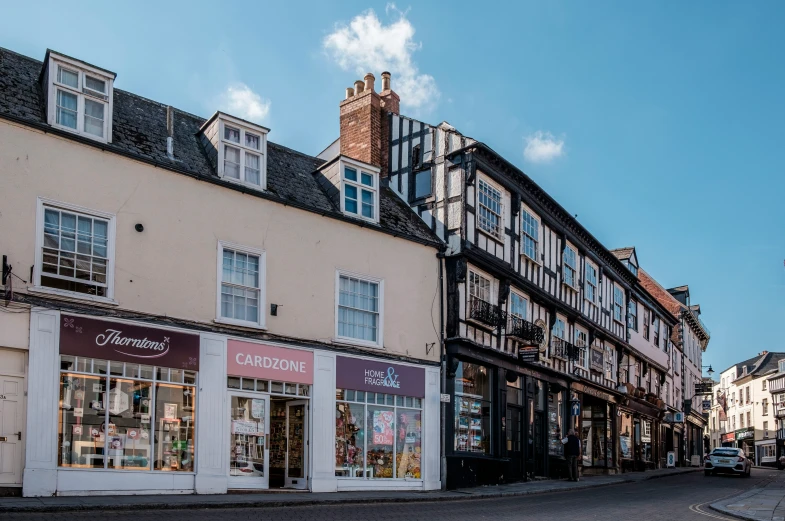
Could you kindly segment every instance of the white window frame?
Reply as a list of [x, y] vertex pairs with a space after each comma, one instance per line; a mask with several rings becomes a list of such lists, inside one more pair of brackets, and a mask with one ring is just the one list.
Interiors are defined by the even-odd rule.
[[[384, 280], [385, 279], [338, 268], [335, 273], [334, 326], [334, 342], [376, 348], [383, 348], [384, 344]], [[340, 279], [341, 275], [358, 279], [377, 284], [379, 288], [379, 300], [377, 336], [377, 342], [372, 342], [345, 336], [339, 335], [339, 314], [338, 310], [340, 305]]]
[[[503, 241], [505, 225], [504, 220], [504, 190], [499, 186], [483, 176], [477, 176], [476, 192], [475, 223], [478, 230], [497, 241]], [[499, 213], [494, 212], [492, 209], [480, 203], [480, 195], [481, 191], [480, 186], [481, 183], [485, 185], [492, 190], [498, 192], [499, 196]], [[481, 206], [490, 213], [498, 217], [498, 229], [496, 232], [483, 228], [481, 223], [480, 212]]]
[[[339, 174], [340, 182], [339, 186], [340, 194], [340, 208], [342, 213], [347, 216], [378, 224], [379, 222], [380, 206], [379, 202], [380, 192], [380, 168], [367, 164], [342, 156], [339, 162]], [[358, 213], [347, 212], [345, 204], [345, 195], [344, 184], [356, 187], [358, 191]], [[373, 193], [374, 205], [374, 218], [369, 218], [362, 215], [362, 198], [361, 193], [362, 189]], [[356, 170], [358, 178], [356, 182], [346, 179], [344, 173], [347, 167]], [[374, 180], [374, 186], [372, 187], [361, 183], [361, 176], [363, 173], [371, 175]]]
[[[551, 335], [555, 338], [559, 338], [559, 339], [567, 341], [567, 334], [568, 328], [566, 319], [559, 316], [557, 316], [553, 326], [551, 329]], [[562, 329], [563, 331], [562, 336], [557, 336], [554, 330], [560, 321], [563, 327]]]
[[470, 273], [472, 272], [486, 279], [490, 282], [489, 289], [489, 299], [487, 302], [493, 305], [497, 299], [496, 286], [496, 278], [481, 270], [471, 266], [467, 267], [466, 290], [466, 301], [469, 306], [472, 297], [471, 290]]
[[[111, 213], [96, 210], [64, 202], [41, 197], [37, 197], [36, 209], [35, 262], [33, 272], [33, 286], [27, 289], [32, 292], [44, 293], [67, 297], [75, 299], [116, 305], [115, 294], [115, 277], [116, 215]], [[44, 230], [44, 214], [47, 207], [85, 215], [89, 217], [99, 218], [108, 221], [107, 232], [106, 296], [100, 296], [41, 286], [43, 258]]]
[[[538, 264], [540, 264], [540, 232], [541, 222], [539, 216], [533, 212], [526, 206], [522, 204], [521, 221], [521, 254]], [[536, 238], [526, 231], [525, 222], [527, 214], [536, 224], [533, 231], [536, 233]], [[534, 256], [529, 255], [526, 251], [526, 243], [527, 239], [533, 242], [534, 246]]]
[[[597, 304], [598, 292], [599, 288], [598, 283], [598, 270], [587, 258], [584, 263], [585, 267], [584, 282], [584, 291], [585, 299], [593, 304]], [[590, 287], [592, 291], [591, 299], [588, 295]], [[588, 276], [590, 272], [589, 269], [593, 275], [593, 284], [592, 281], [592, 277]]]
[[[573, 289], [577, 289], [579, 287], [578, 282], [578, 274], [579, 256], [576, 248], [567, 243], [566, 242], [562, 254], [563, 265], [562, 270], [562, 280], [564, 284]], [[568, 249], [573, 255], [575, 265], [568, 264], [567, 260], [568, 256], [567, 253]], [[572, 283], [567, 282], [567, 276], [568, 270], [572, 270]]]
[[[614, 283], [613, 288], [613, 318], [617, 323], [624, 324], [625, 316], [624, 309], [625, 311], [624, 293], [624, 289], [615, 284]], [[621, 295], [621, 304], [617, 300], [617, 295]], [[617, 318], [617, 308], [619, 312]]]
[[[529, 308], [529, 303], [528, 299], [521, 293], [517, 291], [511, 290], [510, 295], [509, 305], [508, 307], [510, 315], [517, 317], [524, 320], [528, 320]], [[520, 316], [514, 313], [513, 314], [512, 299], [513, 295], [523, 301], [524, 308], [524, 315]]]
[[[267, 134], [270, 129], [253, 125], [223, 113], [218, 114], [218, 133], [217, 140], [218, 158], [217, 171], [219, 176], [224, 180], [240, 184], [258, 190], [267, 190]], [[240, 153], [239, 180], [225, 175], [225, 149], [226, 145], [239, 149]], [[250, 153], [260, 156], [260, 185], [245, 181], [246, 153]], [[246, 131], [260, 138], [260, 149], [255, 149], [245, 146]], [[224, 139], [226, 126], [240, 130], [240, 136], [239, 143]]]
[[[217, 246], [217, 259], [216, 270], [217, 276], [216, 287], [217, 291], [216, 296], [216, 317], [214, 322], [223, 324], [240, 326], [257, 329], [266, 329], [266, 252], [262, 249], [257, 248], [224, 241], [218, 241]], [[259, 257], [259, 317], [257, 322], [248, 321], [225, 317], [221, 316], [221, 293], [223, 265], [223, 257], [224, 249], [226, 249]]]
[[[590, 347], [589, 345], [588, 332], [576, 326], [574, 329], [574, 336], [573, 340], [574, 344], [578, 349], [580, 358], [578, 364], [580, 367], [588, 369], [588, 354]], [[583, 340], [582, 345], [579, 342], [579, 338]]]
[[[114, 76], [106, 72], [76, 60], [70, 59], [62, 55], [50, 52], [47, 68], [47, 121], [53, 127], [104, 143], [112, 143], [113, 87]], [[77, 96], [77, 129], [57, 123], [57, 93], [58, 89]], [[102, 104], [104, 108], [103, 136], [98, 136], [84, 131], [85, 105], [85, 99]], [[76, 73], [78, 77], [77, 88], [59, 82], [58, 77], [59, 66]], [[103, 95], [86, 86], [86, 76], [90, 76], [105, 82], [107, 92]]]

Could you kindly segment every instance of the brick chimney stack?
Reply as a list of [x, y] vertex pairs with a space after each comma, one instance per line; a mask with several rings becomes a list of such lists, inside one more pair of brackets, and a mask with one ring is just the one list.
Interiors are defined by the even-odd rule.
[[389, 113], [399, 114], [400, 97], [390, 88], [390, 73], [385, 71], [382, 75], [382, 93], [374, 92], [375, 78], [373, 74], [367, 73], [362, 80], [354, 81], [354, 87], [346, 88], [346, 97], [340, 104], [340, 154], [381, 168], [381, 177], [387, 177], [389, 170]]

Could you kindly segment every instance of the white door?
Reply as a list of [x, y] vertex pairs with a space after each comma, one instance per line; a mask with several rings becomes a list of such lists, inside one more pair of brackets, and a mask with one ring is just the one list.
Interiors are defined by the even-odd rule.
[[0, 485], [22, 485], [22, 455], [24, 379], [20, 377], [4, 376], [0, 375]]
[[268, 489], [269, 482], [269, 396], [237, 393], [230, 393], [230, 416], [229, 420], [230, 442], [229, 489]]
[[307, 471], [309, 439], [308, 434], [308, 424], [309, 400], [297, 400], [286, 402], [287, 412], [287, 444], [285, 478], [285, 486], [289, 488], [303, 489], [307, 488]]

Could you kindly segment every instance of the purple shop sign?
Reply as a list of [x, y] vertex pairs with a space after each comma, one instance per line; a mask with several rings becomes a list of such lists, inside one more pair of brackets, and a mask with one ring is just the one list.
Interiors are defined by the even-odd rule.
[[424, 368], [407, 366], [378, 361], [338, 356], [336, 360], [336, 388], [341, 389], [346, 389], [375, 392], [424, 398], [425, 394], [425, 373]]
[[60, 354], [152, 365], [198, 371], [199, 367], [199, 336], [175, 331], [76, 316], [62, 315], [60, 329]]

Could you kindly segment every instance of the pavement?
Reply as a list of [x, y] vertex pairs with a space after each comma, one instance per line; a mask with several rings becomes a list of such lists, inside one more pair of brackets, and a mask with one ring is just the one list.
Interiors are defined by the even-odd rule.
[[272, 492], [245, 494], [207, 495], [143, 495], [23, 498], [17, 497], [0, 498], [0, 514], [11, 513], [69, 512], [101, 510], [133, 510], [137, 511], [171, 509], [233, 509], [255, 507], [279, 508], [283, 507], [329, 505], [459, 501], [517, 497], [569, 491], [582, 492], [588, 489], [648, 481], [654, 479], [693, 473], [702, 470], [701, 468], [674, 468], [642, 472], [603, 476], [584, 476], [578, 483], [562, 480], [545, 480], [444, 491], [421, 492], [375, 491], [324, 493], [317, 494], [306, 492]]
[[709, 505], [712, 510], [741, 519], [756, 521], [785, 521], [785, 472], [779, 471], [764, 483], [757, 487], [740, 494], [720, 500]]

